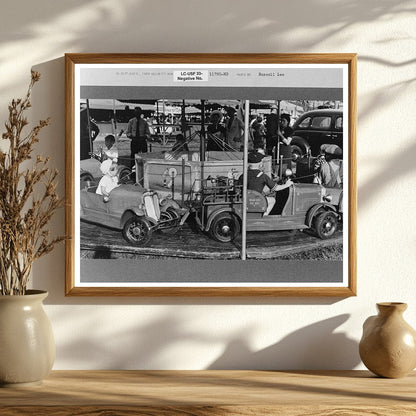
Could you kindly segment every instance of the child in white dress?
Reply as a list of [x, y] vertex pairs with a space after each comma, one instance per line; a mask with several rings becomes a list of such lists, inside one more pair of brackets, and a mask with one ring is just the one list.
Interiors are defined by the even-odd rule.
[[103, 196], [104, 203], [109, 201], [110, 192], [115, 188], [119, 186], [118, 182], [117, 171], [117, 164], [112, 161], [111, 159], [107, 159], [101, 164], [100, 169], [104, 176], [101, 179], [97, 187], [96, 193]]

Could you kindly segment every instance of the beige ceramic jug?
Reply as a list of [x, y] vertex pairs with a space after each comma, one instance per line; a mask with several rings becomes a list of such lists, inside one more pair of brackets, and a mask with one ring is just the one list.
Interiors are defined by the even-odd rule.
[[0, 296], [0, 387], [27, 386], [40, 383], [49, 373], [53, 365], [55, 357], [55, 346], [51, 324], [43, 308], [42, 300], [46, 298], [48, 293], [43, 291], [28, 290], [25, 295], [8, 295]]
[[363, 362], [368, 369], [377, 375], [390, 378], [398, 378], [403, 377], [410, 373], [416, 366], [416, 331], [403, 319], [403, 313], [407, 308], [407, 304], [403, 303], [377, 303], [378, 315], [369, 317], [364, 323], [363, 328], [363, 335], [359, 345], [359, 350], [360, 356]]

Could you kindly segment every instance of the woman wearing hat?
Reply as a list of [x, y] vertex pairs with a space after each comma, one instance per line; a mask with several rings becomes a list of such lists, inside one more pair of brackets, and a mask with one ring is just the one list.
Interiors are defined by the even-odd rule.
[[220, 110], [216, 110], [211, 113], [210, 118], [210, 124], [207, 129], [208, 134], [207, 145], [206, 151], [224, 151], [229, 146], [226, 142], [226, 131], [225, 127], [220, 124], [222, 120], [223, 116]]

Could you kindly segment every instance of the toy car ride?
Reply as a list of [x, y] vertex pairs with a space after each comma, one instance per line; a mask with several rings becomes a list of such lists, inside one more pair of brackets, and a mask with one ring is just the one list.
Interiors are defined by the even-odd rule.
[[[330, 238], [335, 234], [339, 222], [343, 219], [340, 210], [342, 189], [329, 189], [317, 184], [295, 183], [289, 187], [276, 193], [276, 201], [270, 213], [266, 215], [268, 202], [266, 196], [254, 190], [247, 190], [247, 214], [246, 219], [247, 231], [303, 230], [311, 229], [322, 239]], [[221, 242], [229, 242], [235, 239], [241, 231], [243, 198], [243, 190], [241, 185], [237, 185], [236, 179], [227, 179], [218, 178], [214, 179], [203, 180], [199, 191], [189, 201], [190, 209], [195, 215], [195, 219], [200, 229], [206, 232], [214, 239]]]
[[158, 230], [165, 233], [175, 233], [185, 221], [188, 215], [188, 210], [182, 208], [170, 197], [160, 199], [156, 192], [148, 190], [137, 184], [123, 184], [112, 190], [108, 202], [104, 201], [103, 196], [96, 193], [97, 185], [86, 187], [80, 191], [81, 212], [80, 216], [82, 220], [116, 229], [121, 230], [125, 240], [134, 245], [144, 245], [151, 239], [153, 232]]

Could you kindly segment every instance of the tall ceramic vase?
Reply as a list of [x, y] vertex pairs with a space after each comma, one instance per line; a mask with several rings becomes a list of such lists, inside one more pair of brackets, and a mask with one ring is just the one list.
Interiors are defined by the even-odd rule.
[[360, 356], [363, 362], [368, 369], [377, 375], [389, 378], [400, 378], [405, 376], [411, 372], [416, 366], [416, 331], [403, 319], [403, 313], [407, 308], [407, 304], [403, 303], [377, 303], [378, 315], [369, 317], [364, 323], [363, 328], [363, 335], [359, 345], [359, 350]]
[[0, 296], [0, 387], [9, 387], [39, 384], [49, 373], [52, 368], [55, 357], [55, 346], [51, 324], [43, 308], [42, 301], [47, 297], [48, 293], [43, 291], [28, 290], [25, 295]]

